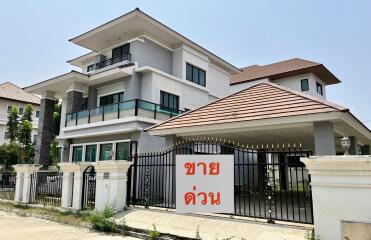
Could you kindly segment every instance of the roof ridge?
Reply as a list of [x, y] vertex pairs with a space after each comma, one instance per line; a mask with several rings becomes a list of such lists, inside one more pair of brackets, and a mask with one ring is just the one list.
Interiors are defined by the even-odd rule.
[[296, 90], [285, 87], [274, 83], [268, 82], [264, 83], [260, 83], [259, 85], [263, 84], [272, 86], [288, 92], [295, 94], [310, 100], [315, 101], [328, 106], [336, 109], [340, 111], [349, 111], [349, 109], [344, 107], [344, 106], [339, 105], [326, 100], [322, 99], [306, 94], [300, 92]]

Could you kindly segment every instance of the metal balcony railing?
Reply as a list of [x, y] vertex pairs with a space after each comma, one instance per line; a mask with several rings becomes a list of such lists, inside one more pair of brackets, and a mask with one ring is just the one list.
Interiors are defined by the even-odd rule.
[[153, 119], [162, 120], [166, 120], [173, 117], [179, 115], [185, 111], [170, 108], [154, 103], [143, 100], [137, 99], [133, 100], [125, 101], [113, 104], [107, 105], [102, 106], [73, 113], [66, 114], [65, 127], [76, 126], [84, 124], [88, 124], [92, 123], [124, 118], [136, 116]]
[[104, 61], [99, 62], [95, 64], [95, 70], [97, 70], [105, 67], [111, 65], [124, 61], [131, 61], [131, 55], [130, 53], [126, 53], [119, 56], [104, 60]]

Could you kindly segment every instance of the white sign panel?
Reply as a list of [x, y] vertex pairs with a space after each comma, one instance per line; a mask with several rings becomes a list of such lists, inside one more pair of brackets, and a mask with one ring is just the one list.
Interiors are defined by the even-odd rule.
[[234, 155], [176, 155], [176, 211], [182, 213], [234, 213]]

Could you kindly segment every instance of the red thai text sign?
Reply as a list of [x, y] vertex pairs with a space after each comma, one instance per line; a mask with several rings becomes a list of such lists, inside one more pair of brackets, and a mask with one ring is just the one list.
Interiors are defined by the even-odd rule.
[[176, 208], [177, 212], [188, 213], [233, 213], [234, 209], [234, 155], [176, 155]]

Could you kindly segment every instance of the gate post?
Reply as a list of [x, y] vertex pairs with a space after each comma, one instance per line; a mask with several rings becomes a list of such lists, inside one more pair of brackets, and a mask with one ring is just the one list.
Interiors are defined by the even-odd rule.
[[14, 168], [17, 173], [16, 181], [15, 198], [14, 200], [17, 202], [28, 203], [30, 203], [31, 195], [31, 175], [38, 172], [38, 170], [43, 166], [36, 164], [38, 165], [32, 164], [18, 164], [14, 166]]
[[59, 164], [61, 173], [62, 171], [63, 173], [62, 193], [61, 206], [63, 208], [78, 210], [81, 210], [82, 206], [82, 197], [83, 175], [83, 171], [89, 166], [94, 165], [89, 162], [74, 162], [72, 163], [66, 162]]
[[106, 205], [115, 208], [115, 210], [119, 211], [123, 210], [126, 205], [127, 194], [127, 181], [128, 177], [127, 175], [129, 168], [132, 164], [132, 162], [120, 160], [112, 160], [110, 161], [102, 161], [98, 162], [95, 166], [96, 172], [96, 191], [95, 208], [99, 211], [103, 210]]

